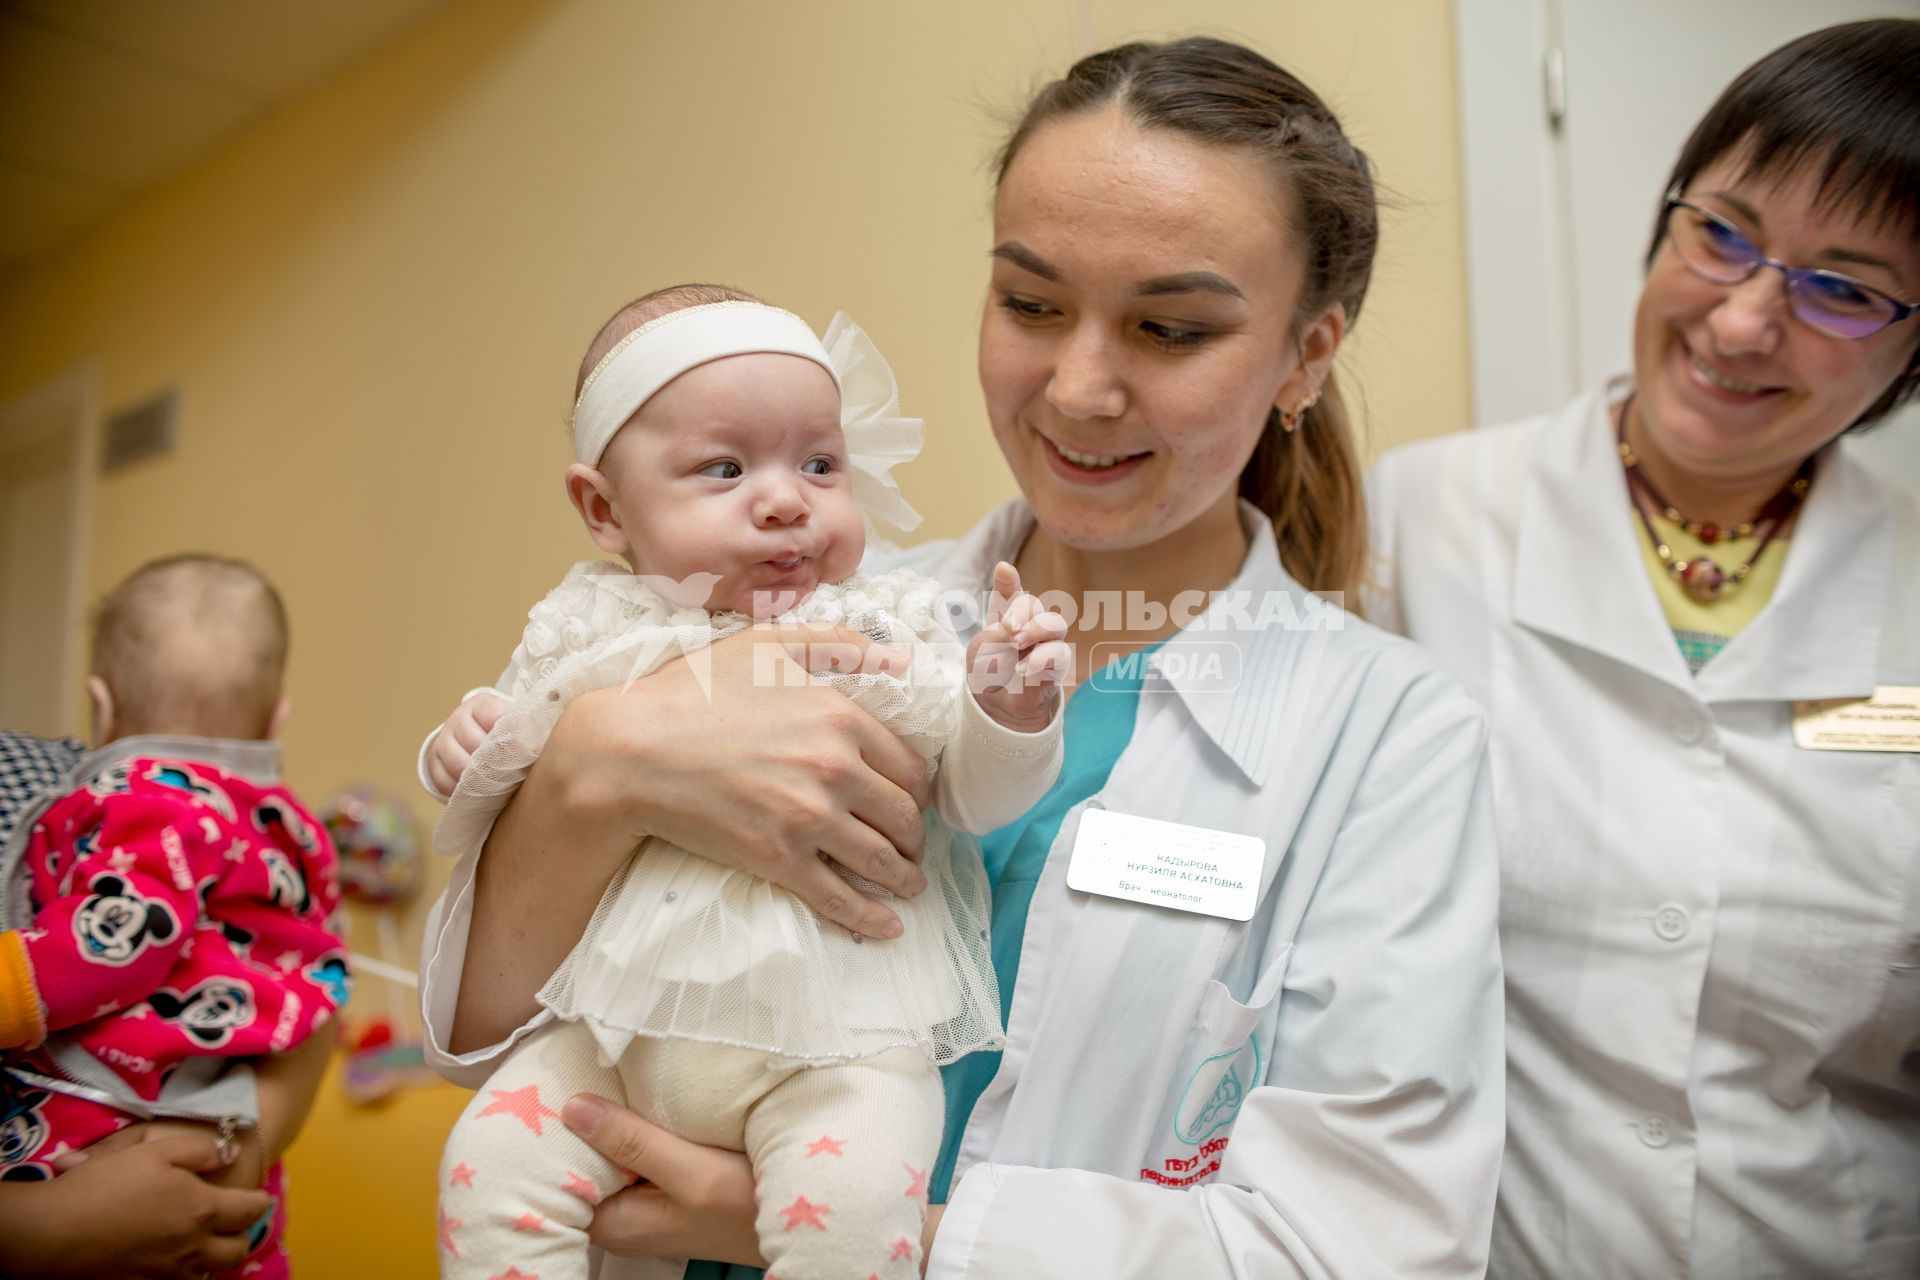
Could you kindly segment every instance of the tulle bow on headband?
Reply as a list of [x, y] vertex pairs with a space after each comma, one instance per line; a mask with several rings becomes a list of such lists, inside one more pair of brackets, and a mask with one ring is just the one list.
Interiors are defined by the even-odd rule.
[[891, 469], [918, 456], [925, 436], [923, 419], [900, 416], [897, 384], [890, 366], [864, 331], [844, 313], [835, 313], [822, 340], [841, 391], [841, 421], [853, 474], [853, 494], [870, 524], [876, 518], [907, 532], [921, 524], [922, 516], [903, 497]]

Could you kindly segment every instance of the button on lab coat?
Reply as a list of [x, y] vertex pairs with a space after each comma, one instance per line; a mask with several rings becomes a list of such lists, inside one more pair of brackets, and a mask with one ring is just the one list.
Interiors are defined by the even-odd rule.
[[1503, 861], [1502, 937], [1508, 981], [1509, 1132], [1491, 1274], [1497, 1277], [1913, 1277], [1920, 1274], [1920, 755], [1800, 750], [1792, 737], [1794, 701], [1871, 695], [1876, 685], [1920, 685], [1920, 518], [1912, 498], [1881, 483], [1839, 446], [1823, 453], [1772, 601], [1745, 630], [1691, 677], [1649, 582], [1602, 392], [1551, 416], [1414, 445], [1383, 459], [1369, 482], [1385, 591], [1370, 614], [1428, 646], [1458, 672], [1493, 716], [1493, 775]]
[[[1257, 836], [1268, 843], [1255, 917], [1239, 923], [1072, 891], [1065, 884], [1080, 808], [1065, 821], [1031, 901], [1003, 1063], [967, 1122], [952, 1196], [927, 1270], [930, 1277], [1470, 1277], [1483, 1271], [1502, 1133], [1500, 976], [1495, 931], [1496, 863], [1484, 760], [1485, 720], [1453, 679], [1412, 646], [1309, 599], [1281, 571], [1269, 524], [1244, 507], [1252, 545], [1240, 576], [1212, 611], [1161, 647], [1141, 695], [1134, 736], [1092, 806]], [[464, 951], [470, 869], [461, 869], [429, 926], [424, 972], [430, 1052], [455, 1079], [483, 1077], [498, 1047], [451, 1059], [443, 1051]], [[983, 591], [995, 560], [1014, 557], [1034, 518], [1017, 502], [991, 515], [965, 539], [895, 557], [963, 591]], [[1270, 609], [1266, 627], [1236, 626], [1235, 599], [1253, 622]], [[1272, 620], [1285, 612], [1303, 624], [1290, 631]]]

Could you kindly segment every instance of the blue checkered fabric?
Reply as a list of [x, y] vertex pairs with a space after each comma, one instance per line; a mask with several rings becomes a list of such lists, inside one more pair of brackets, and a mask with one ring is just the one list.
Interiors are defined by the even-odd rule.
[[4, 847], [20, 814], [32, 800], [48, 790], [63, 784], [66, 774], [85, 754], [85, 745], [76, 739], [44, 739], [0, 729], [0, 847]]

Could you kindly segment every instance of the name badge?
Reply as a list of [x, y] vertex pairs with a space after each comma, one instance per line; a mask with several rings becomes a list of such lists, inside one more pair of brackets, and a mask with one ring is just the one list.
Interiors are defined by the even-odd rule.
[[1266, 847], [1265, 840], [1255, 837], [1089, 808], [1082, 813], [1068, 869], [1067, 882], [1069, 889], [1238, 921], [1250, 920], [1256, 905]]
[[1897, 752], [1920, 752], [1920, 686], [1878, 686], [1871, 697], [1795, 702], [1794, 707], [1794, 736], [1798, 747], [1811, 750]]

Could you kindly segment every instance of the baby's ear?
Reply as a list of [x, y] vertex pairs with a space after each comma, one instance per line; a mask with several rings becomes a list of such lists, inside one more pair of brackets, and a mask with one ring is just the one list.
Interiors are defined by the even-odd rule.
[[114, 701], [111, 691], [102, 678], [97, 675], [88, 676], [86, 684], [91, 708], [92, 745], [97, 748], [111, 741], [114, 733]]
[[612, 486], [604, 474], [597, 469], [580, 463], [570, 464], [565, 474], [565, 484], [570, 501], [579, 513], [591, 537], [602, 550], [617, 556], [625, 556], [631, 548], [631, 544], [621, 525], [620, 513], [614, 503]]

